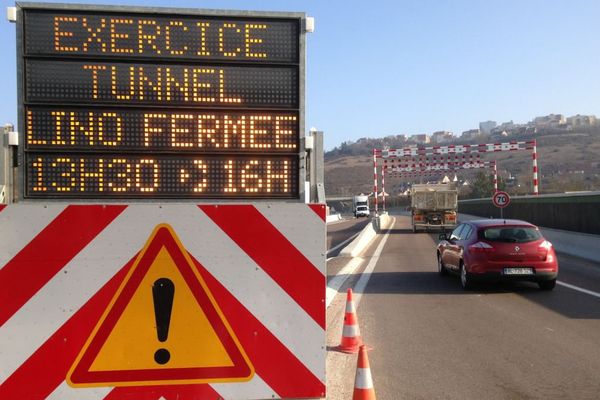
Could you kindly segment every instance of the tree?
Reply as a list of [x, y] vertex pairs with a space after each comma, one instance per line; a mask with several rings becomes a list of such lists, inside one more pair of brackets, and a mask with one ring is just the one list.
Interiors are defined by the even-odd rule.
[[[479, 171], [471, 184], [471, 192], [468, 198], [490, 198], [493, 194], [493, 176], [483, 171]], [[498, 190], [504, 190], [505, 184], [504, 180], [500, 177], [498, 177]]]

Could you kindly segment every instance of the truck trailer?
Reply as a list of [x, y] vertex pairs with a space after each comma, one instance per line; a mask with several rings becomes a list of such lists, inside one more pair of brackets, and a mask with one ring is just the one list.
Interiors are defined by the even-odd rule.
[[442, 184], [414, 184], [411, 189], [411, 201], [412, 229], [415, 233], [419, 229], [426, 230], [437, 229], [443, 231], [454, 229], [457, 222], [458, 192], [454, 183]]

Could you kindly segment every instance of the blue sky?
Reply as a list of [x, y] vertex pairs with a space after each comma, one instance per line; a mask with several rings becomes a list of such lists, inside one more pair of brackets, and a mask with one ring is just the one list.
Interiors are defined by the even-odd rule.
[[[76, 3], [86, 3], [286, 11], [302, 11], [316, 18], [316, 31], [308, 36], [307, 62], [306, 128], [313, 126], [325, 132], [325, 145], [328, 150], [344, 141], [398, 134], [430, 133], [437, 130], [448, 130], [458, 133], [477, 126], [479, 122], [487, 120], [525, 122], [536, 116], [552, 113], [600, 115], [600, 1], [594, 0], [519, 0], [436, 0], [389, 1], [273, 0], [248, 1], [210, 0], [203, 1], [171, 0], [89, 1], [81, 0]], [[4, 19], [0, 24], [0, 52], [3, 56], [0, 71], [4, 79], [0, 101], [0, 124], [17, 121], [15, 39], [15, 26]], [[2, 5], [14, 4], [3, 0]]]

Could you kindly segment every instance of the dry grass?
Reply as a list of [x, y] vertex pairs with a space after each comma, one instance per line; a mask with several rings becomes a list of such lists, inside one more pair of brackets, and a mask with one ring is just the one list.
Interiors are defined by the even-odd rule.
[[[596, 134], [574, 133], [564, 133], [537, 137], [538, 164], [541, 193], [551, 193], [575, 190], [600, 190], [600, 136]], [[373, 163], [371, 156], [347, 156], [325, 161], [325, 188], [328, 196], [343, 195], [351, 195], [371, 192], [373, 188]], [[497, 160], [499, 175], [504, 178], [508, 177], [509, 173], [516, 177], [521, 185], [509, 188], [509, 192], [523, 194], [531, 192], [532, 170], [531, 153], [523, 151], [517, 152], [501, 152], [482, 155], [482, 160]], [[472, 179], [478, 171], [459, 171], [459, 179]], [[386, 181], [386, 187], [391, 188], [404, 181], [388, 177]]]

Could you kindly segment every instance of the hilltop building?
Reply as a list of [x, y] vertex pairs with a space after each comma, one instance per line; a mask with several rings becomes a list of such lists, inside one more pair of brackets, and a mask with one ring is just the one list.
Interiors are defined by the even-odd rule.
[[453, 133], [448, 131], [435, 131], [431, 136], [431, 141], [432, 141], [436, 143], [446, 143], [451, 141], [455, 138], [454, 137]]
[[479, 129], [480, 130], [482, 134], [487, 134], [487, 135], [491, 134], [492, 131], [497, 125], [496, 121], [487, 121], [483, 122], [479, 122]]
[[538, 128], [557, 128], [561, 126], [566, 124], [566, 119], [564, 115], [560, 114], [549, 114], [551, 115], [537, 117], [532, 121], [532, 125]]
[[431, 142], [431, 138], [426, 134], [418, 134], [410, 136], [409, 141], [411, 141], [415, 142], [419, 144], [428, 144]]
[[479, 129], [473, 129], [469, 130], [462, 132], [461, 139], [467, 139], [469, 140], [477, 138], [481, 134], [481, 130]]
[[581, 115], [577, 114], [577, 115], [567, 118], [566, 121], [567, 125], [574, 127], [587, 127], [594, 126], [598, 125], [598, 121], [595, 115]]

